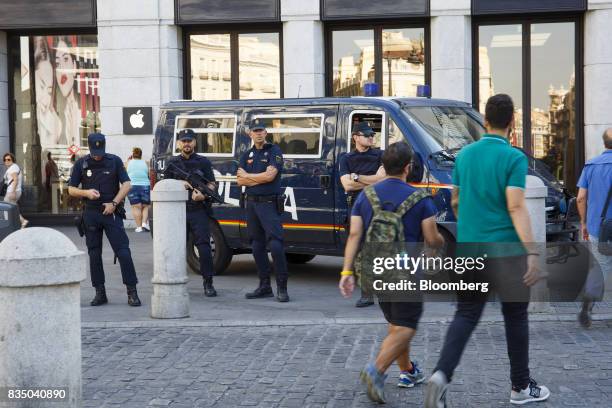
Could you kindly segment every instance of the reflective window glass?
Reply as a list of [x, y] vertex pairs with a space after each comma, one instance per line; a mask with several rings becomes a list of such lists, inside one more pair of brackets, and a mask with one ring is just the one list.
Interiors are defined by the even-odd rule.
[[417, 96], [417, 86], [425, 84], [425, 46], [424, 29], [420, 28], [413, 29], [384, 29], [382, 32], [382, 53], [383, 85], [382, 90], [383, 96]]
[[347, 96], [364, 95], [364, 87], [367, 82], [371, 83], [375, 82], [374, 40], [374, 30], [348, 30], [344, 31], [334, 31], [332, 35], [332, 40], [333, 54], [332, 58], [333, 64], [333, 96]]
[[240, 99], [280, 98], [280, 58], [279, 33], [258, 33], [256, 34], [239, 34], [239, 74], [240, 82], [239, 86], [240, 92]]
[[231, 99], [231, 95], [230, 86], [226, 85], [230, 83], [232, 79], [231, 74], [231, 67], [230, 34], [208, 34], [206, 35], [190, 35], [190, 42], [191, 70], [191, 98], [195, 100], [222, 100]]
[[323, 129], [323, 122], [324, 118], [322, 114], [320, 115], [268, 115], [254, 116], [264, 122], [268, 134], [266, 140], [279, 146], [284, 155], [292, 156], [290, 155], [320, 157], [321, 140]]
[[[192, 129], [196, 134], [196, 152], [210, 156], [233, 156], [234, 138], [235, 140], [235, 125], [236, 121], [233, 115], [221, 116], [208, 117], [204, 116], [182, 117], [177, 117], [177, 127], [176, 135], [180, 130], [187, 129]], [[177, 146], [174, 153], [179, 153]]]

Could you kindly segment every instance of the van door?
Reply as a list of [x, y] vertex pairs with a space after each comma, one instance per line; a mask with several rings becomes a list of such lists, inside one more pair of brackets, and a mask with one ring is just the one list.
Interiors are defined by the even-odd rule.
[[[283, 153], [284, 159], [284, 168], [281, 181], [282, 191], [286, 196], [285, 205], [285, 212], [282, 218], [285, 244], [289, 251], [312, 250], [334, 251], [336, 247], [335, 231], [338, 227], [334, 222], [334, 202], [333, 177], [336, 164], [334, 150], [338, 106], [327, 106], [259, 107], [245, 110], [244, 124], [248, 124], [255, 119], [261, 119], [265, 124], [268, 135], [267, 140], [278, 145]], [[247, 239], [246, 227], [242, 238]]]

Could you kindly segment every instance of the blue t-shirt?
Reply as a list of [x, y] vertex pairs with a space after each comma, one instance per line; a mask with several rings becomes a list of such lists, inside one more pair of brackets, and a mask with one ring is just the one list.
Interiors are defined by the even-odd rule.
[[[601, 214], [603, 210], [609, 189], [612, 184], [612, 150], [607, 150], [602, 154], [594, 158], [586, 163], [579, 180], [577, 186], [581, 188], [587, 189], [587, 229], [589, 234], [597, 238], [599, 235], [599, 230], [601, 219]], [[608, 207], [606, 219], [612, 218], [612, 202]]]
[[341, 177], [347, 174], [354, 173], [361, 175], [375, 175], [382, 164], [382, 150], [371, 148], [364, 152], [354, 151], [341, 155], [339, 159], [339, 172]]
[[255, 196], [278, 195], [281, 193], [281, 175], [283, 168], [283, 157], [280, 149], [276, 144], [265, 143], [261, 149], [256, 149], [254, 146], [240, 156], [240, 168], [244, 169], [247, 173], [251, 173], [256, 174], [265, 172], [268, 166], [274, 166], [278, 171], [276, 177], [271, 182], [250, 187], [246, 187], [245, 192], [249, 195]]
[[[412, 207], [402, 218], [404, 226], [405, 242], [423, 242], [423, 236], [421, 226], [422, 221], [435, 215], [437, 211], [434, 203], [432, 197], [428, 197], [421, 200]], [[384, 210], [393, 211], [413, 193], [418, 190], [417, 189], [398, 179], [390, 178], [381, 181], [375, 184], [374, 187]], [[362, 217], [364, 224], [364, 232], [368, 228], [373, 216], [372, 206], [364, 193], [362, 191], [357, 198], [352, 210], [352, 215]]]
[[127, 172], [133, 186], [150, 186], [150, 183], [148, 175], [148, 167], [145, 161], [140, 159], [133, 159], [129, 161], [127, 168]]

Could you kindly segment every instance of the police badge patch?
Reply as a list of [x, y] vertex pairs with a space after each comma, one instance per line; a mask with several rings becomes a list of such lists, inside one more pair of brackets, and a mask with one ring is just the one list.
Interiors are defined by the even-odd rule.
[[86, 173], [87, 177], [91, 177], [92, 175], [92, 171], [88, 169]]
[[253, 157], [253, 151], [250, 152], [248, 157], [251, 158]]
[[280, 156], [276, 156], [275, 159], [278, 164], [280, 164], [282, 162], [282, 158]]

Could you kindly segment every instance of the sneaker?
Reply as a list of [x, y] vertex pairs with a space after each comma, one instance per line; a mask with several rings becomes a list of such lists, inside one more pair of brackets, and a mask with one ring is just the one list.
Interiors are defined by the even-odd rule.
[[144, 231], [143, 230], [142, 227], [137, 227], [136, 229], [135, 227], [135, 232], [139, 233]]
[[410, 388], [417, 384], [421, 383], [426, 379], [422, 371], [418, 366], [417, 362], [412, 362], [413, 367], [413, 371], [412, 373], [405, 371], [401, 372], [397, 386], [403, 388]]
[[370, 399], [375, 402], [381, 403], [385, 403], [384, 392], [384, 385], [387, 375], [379, 373], [373, 364], [370, 363], [361, 371], [360, 376], [361, 380], [367, 387], [367, 394]]
[[425, 408], [446, 408], [446, 396], [448, 388], [448, 381], [445, 374], [442, 371], [438, 370], [431, 376], [428, 382], [426, 391], [425, 396]]
[[148, 232], [150, 231], [150, 227], [148, 223], [143, 223], [141, 227], [142, 227], [143, 230]]
[[510, 403], [520, 405], [529, 403], [534, 402], [544, 401], [549, 398], [550, 392], [548, 388], [544, 386], [538, 386], [536, 382], [531, 378], [526, 388], [521, 390], [517, 390], [513, 387], [511, 394]]

